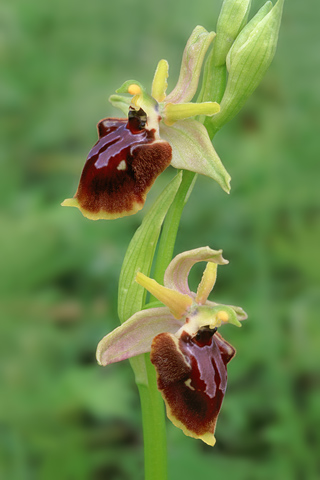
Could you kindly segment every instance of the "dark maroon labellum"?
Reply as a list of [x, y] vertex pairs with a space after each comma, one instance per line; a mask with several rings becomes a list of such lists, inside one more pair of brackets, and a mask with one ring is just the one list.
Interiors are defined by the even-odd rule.
[[217, 333], [208, 327], [203, 327], [194, 338], [184, 331], [178, 341], [173, 335], [166, 333], [160, 334], [153, 341], [151, 352], [151, 360], [157, 370], [158, 378], [158, 387], [162, 393], [169, 410], [168, 415], [175, 424], [174, 418], [193, 436], [200, 437], [209, 432], [213, 435], [218, 414], [225, 394], [227, 383], [227, 364], [235, 354], [235, 349]]
[[142, 208], [147, 193], [157, 176], [171, 163], [171, 148], [168, 142], [160, 140], [155, 140], [155, 131], [146, 129], [147, 116], [143, 110], [136, 111], [131, 109], [127, 119], [108, 118], [99, 122], [98, 127], [99, 139], [90, 152], [83, 170], [76, 195], [80, 208], [94, 215], [103, 212], [113, 217], [129, 215]]

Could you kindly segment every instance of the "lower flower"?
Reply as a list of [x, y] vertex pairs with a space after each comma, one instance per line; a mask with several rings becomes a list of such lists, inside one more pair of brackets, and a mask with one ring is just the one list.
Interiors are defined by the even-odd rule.
[[[97, 348], [97, 360], [102, 366], [126, 359], [147, 352], [151, 352], [150, 358], [156, 370], [158, 386], [165, 402], [169, 419], [188, 436], [200, 439], [211, 446], [215, 444], [214, 433], [217, 419], [227, 386], [227, 365], [235, 354], [235, 350], [217, 331], [220, 326], [229, 323], [241, 327], [240, 321], [246, 319], [246, 313], [239, 307], [219, 304], [209, 301], [208, 297], [215, 283], [217, 266], [228, 263], [222, 256], [222, 251], [211, 250], [208, 246], [179, 254], [173, 259], [166, 270], [163, 287], [138, 271], [136, 281], [167, 306], [144, 310], [136, 313], [119, 327], [102, 339]], [[188, 274], [193, 265], [201, 261], [206, 261], [207, 265], [196, 293], [191, 292], [188, 285]]]
[[174, 425], [182, 429], [186, 435], [203, 440], [206, 443], [213, 446], [215, 442], [214, 432], [218, 415], [227, 386], [227, 371], [226, 366], [235, 354], [235, 349], [229, 344], [213, 329], [209, 327], [204, 327], [193, 337], [183, 330], [180, 338], [168, 333], [159, 334], [153, 341], [151, 348], [151, 360], [157, 371], [159, 388], [166, 404], [167, 414]]

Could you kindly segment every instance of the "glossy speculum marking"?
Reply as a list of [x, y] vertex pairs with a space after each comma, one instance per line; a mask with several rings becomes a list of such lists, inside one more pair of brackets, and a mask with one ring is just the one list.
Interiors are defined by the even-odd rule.
[[193, 337], [183, 331], [179, 339], [172, 334], [164, 333], [157, 336], [153, 341], [151, 352], [151, 360], [157, 370], [158, 380], [158, 387], [162, 393], [166, 403], [168, 416], [176, 425], [181, 427], [186, 434], [195, 437], [204, 437], [204, 441], [210, 444], [214, 443], [214, 432], [217, 418], [225, 394], [227, 383], [227, 364], [235, 354], [234, 348], [219, 335], [216, 328], [212, 329], [204, 327]]

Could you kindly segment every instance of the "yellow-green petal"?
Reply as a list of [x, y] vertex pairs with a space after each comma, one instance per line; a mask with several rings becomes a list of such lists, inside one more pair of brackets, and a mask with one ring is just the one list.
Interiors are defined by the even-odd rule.
[[217, 264], [213, 263], [208, 263], [204, 272], [200, 283], [197, 290], [196, 301], [199, 305], [203, 305], [207, 301], [208, 297], [212, 290], [215, 284], [217, 275]]
[[169, 66], [167, 60], [161, 59], [158, 64], [157, 67], [152, 84], [152, 90], [151, 94], [153, 98], [159, 102], [163, 102], [165, 98], [166, 94], [166, 90], [168, 85], [167, 82]]
[[198, 115], [212, 116], [220, 111], [220, 107], [218, 103], [214, 102], [210, 102], [194, 103], [191, 102], [187, 103], [183, 103], [177, 104], [171, 103], [167, 103], [163, 111], [164, 116], [163, 117], [165, 124], [171, 126], [177, 121], [192, 117]]
[[187, 313], [188, 309], [192, 304], [192, 298], [187, 295], [183, 294], [179, 292], [165, 287], [159, 284], [155, 280], [151, 279], [145, 275], [138, 271], [136, 278], [136, 282], [147, 290], [155, 297], [170, 309], [171, 312], [176, 319], [180, 319]]

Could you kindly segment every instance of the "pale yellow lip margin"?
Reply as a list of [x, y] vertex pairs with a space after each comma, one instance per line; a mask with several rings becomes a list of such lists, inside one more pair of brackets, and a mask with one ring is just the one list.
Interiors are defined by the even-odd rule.
[[108, 219], [112, 219], [121, 218], [127, 216], [132, 215], [136, 213], [142, 209], [145, 203], [139, 203], [135, 202], [132, 209], [130, 211], [126, 211], [119, 213], [109, 213], [101, 210], [96, 213], [92, 213], [82, 208], [79, 204], [77, 198], [68, 198], [61, 203], [61, 206], [75, 207], [79, 209], [83, 215], [85, 217], [91, 220]]
[[216, 439], [213, 433], [209, 432], [205, 432], [205, 433], [201, 435], [197, 435], [197, 434], [189, 430], [178, 420], [171, 414], [171, 411], [169, 406], [166, 400], [164, 399], [167, 411], [167, 416], [176, 427], [182, 430], [185, 435], [193, 438], [202, 440], [205, 443], [210, 446], [214, 446], [216, 442]]

